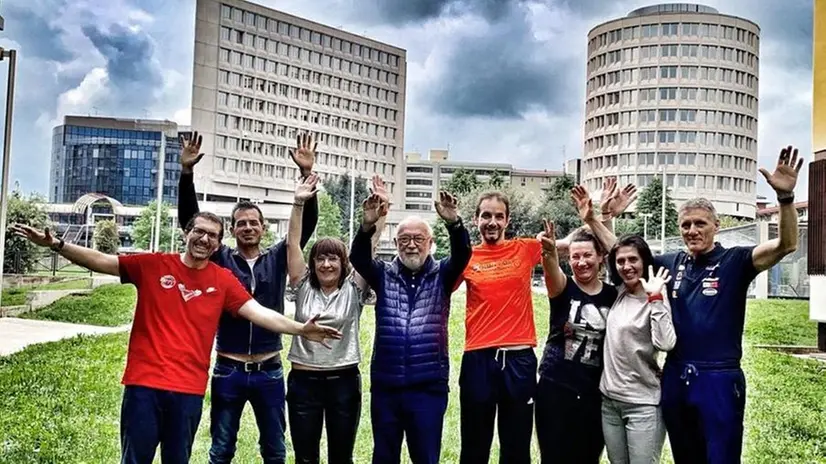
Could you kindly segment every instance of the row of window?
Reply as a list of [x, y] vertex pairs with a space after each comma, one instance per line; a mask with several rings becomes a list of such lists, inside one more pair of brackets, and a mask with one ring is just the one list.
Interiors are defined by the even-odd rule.
[[616, 134], [611, 134], [592, 137], [585, 141], [585, 153], [607, 148], [631, 148], [641, 145], [652, 145], [656, 143], [665, 144], [692, 144], [705, 147], [720, 147], [751, 151], [755, 150], [757, 145], [753, 138], [736, 134], [697, 131], [654, 130], [650, 131], [628, 132]]
[[759, 62], [758, 56], [750, 52], [734, 48], [692, 44], [661, 44], [626, 48], [597, 55], [589, 60], [587, 68], [588, 72], [592, 73], [604, 67], [619, 64], [634, 64], [647, 60], [653, 60], [659, 58], [687, 58], [735, 62], [757, 71]]
[[732, 69], [701, 66], [680, 66], [670, 65], [668, 66], [651, 66], [607, 72], [589, 79], [587, 89], [589, 93], [607, 86], [628, 84], [643, 83], [647, 81], [662, 79], [685, 79], [695, 81], [713, 81], [738, 85], [752, 89], [756, 91], [758, 86], [758, 78], [753, 74]]
[[[756, 191], [756, 183], [752, 180], [726, 176], [698, 175], [688, 174], [670, 175], [666, 174], [666, 186], [670, 188], [679, 188], [689, 190], [711, 190], [735, 192], [749, 194]], [[618, 181], [619, 185], [626, 185], [631, 182], [639, 188], [647, 187], [651, 183], [655, 177], [662, 177], [661, 175], [653, 174], [638, 174], [634, 175], [625, 175], [619, 176]], [[591, 179], [586, 181], [588, 188], [593, 191], [601, 189], [603, 185], [603, 179]]]
[[[216, 128], [232, 131], [246, 131], [271, 137], [276, 136], [293, 138], [299, 129], [291, 126], [231, 115], [218, 113], [216, 123]], [[325, 114], [318, 114], [311, 112], [307, 120], [324, 126], [331, 127], [351, 132], [355, 132], [369, 136], [393, 140], [395, 139], [396, 129], [394, 128], [352, 119]]]
[[694, 87], [652, 87], [647, 88], [616, 91], [603, 94], [588, 99], [586, 103], [586, 111], [589, 113], [598, 109], [615, 105], [632, 106], [643, 105], [660, 102], [698, 102], [721, 103], [751, 109], [757, 108], [757, 98], [747, 93], [721, 89]]
[[63, 133], [67, 135], [90, 136], [109, 138], [133, 140], [151, 140], [160, 141], [160, 131], [146, 131], [126, 130], [106, 128], [100, 128], [80, 126], [66, 125], [64, 128]]
[[132, 145], [148, 147], [160, 147], [160, 141], [158, 138], [154, 139], [148, 138], [125, 138], [112, 136], [92, 135], [80, 135], [66, 134], [63, 139], [62, 143], [76, 145]]
[[[332, 120], [333, 115], [298, 107], [266, 101], [262, 99], [224, 92], [218, 92], [218, 107], [249, 111], [276, 117], [295, 119], [307, 122], [319, 123], [322, 116], [328, 116]], [[329, 100], [319, 99], [319, 105], [328, 108], [347, 111], [358, 114], [364, 117], [369, 117], [395, 123], [397, 116], [397, 111], [379, 106], [331, 96]], [[307, 101], [311, 103], [312, 93], [308, 91]], [[344, 101], [348, 102], [346, 108]]]
[[631, 126], [636, 126], [640, 124], [660, 122], [666, 123], [670, 122], [693, 123], [708, 125], [728, 126], [755, 131], [757, 127], [757, 119], [751, 116], [734, 112], [692, 109], [650, 109], [646, 110], [617, 112], [591, 118], [586, 121], [586, 133], [603, 128], [617, 128]]
[[685, 166], [693, 168], [726, 169], [732, 169], [742, 172], [756, 172], [757, 163], [753, 159], [741, 156], [706, 153], [680, 152], [642, 152], [599, 156], [585, 160], [585, 169], [590, 170], [617, 167], [621, 168], [638, 166], [652, 168], [664, 166]]
[[[333, 89], [336, 93], [341, 91], [355, 95], [362, 99], [370, 98], [393, 104], [398, 103], [398, 92], [325, 74], [294, 66], [278, 64], [276, 73], [284, 77]], [[279, 82], [237, 73], [221, 70], [219, 74], [219, 84], [242, 88], [249, 90], [276, 95], [279, 86], [285, 86], [279, 78]], [[281, 94], [286, 95], [282, 89]]]
[[[329, 69], [333, 72], [343, 72], [363, 79], [367, 79], [393, 86], [399, 86], [399, 74], [387, 71], [350, 61], [324, 55], [291, 45], [279, 44], [277, 51], [279, 55]], [[278, 62], [259, 56], [225, 48], [219, 48], [219, 58], [221, 62], [262, 72], [276, 73]]]
[[272, 35], [278, 34], [326, 48], [378, 63], [398, 68], [400, 59], [397, 55], [385, 52], [363, 45], [307, 29], [281, 20], [277, 20], [258, 14], [222, 4], [221, 9], [221, 15], [222, 19], [244, 25], [249, 28], [256, 28], [262, 32], [268, 32]]
[[[277, 165], [246, 160], [216, 156], [214, 159], [214, 170], [220, 172], [238, 175], [280, 179], [295, 180], [298, 173], [297, 168], [290, 166]], [[371, 166], [368, 172], [392, 176], [394, 176], [395, 166], [390, 164], [370, 161], [366, 163], [359, 162], [359, 165], [364, 165]], [[330, 177], [337, 177], [340, 175], [333, 173], [329, 173], [319, 169], [317, 172], [323, 181]], [[387, 182], [388, 189], [392, 194], [395, 186], [392, 182]]]
[[688, 23], [667, 23], [632, 26], [612, 30], [598, 35], [589, 40], [587, 52], [591, 53], [602, 47], [610, 46], [615, 43], [643, 38], [670, 37], [679, 37], [713, 39], [736, 41], [754, 48], [759, 48], [759, 36], [751, 31], [738, 27], [714, 24], [686, 22]]
[[[360, 140], [319, 132], [316, 136], [321, 148], [336, 148], [371, 155], [395, 159], [397, 147]], [[275, 157], [285, 159], [288, 153], [288, 149], [282, 145], [219, 134], [216, 138], [216, 149], [234, 152], [241, 152], [252, 153], [257, 155]], [[291, 135], [287, 135], [287, 140], [295, 140], [297, 131], [293, 130]], [[316, 155], [321, 159], [327, 159], [327, 154], [320, 152]], [[331, 164], [344, 166], [337, 161]], [[349, 159], [349, 156], [341, 155], [341, 157]], [[333, 155], [336, 161], [339, 155]]]

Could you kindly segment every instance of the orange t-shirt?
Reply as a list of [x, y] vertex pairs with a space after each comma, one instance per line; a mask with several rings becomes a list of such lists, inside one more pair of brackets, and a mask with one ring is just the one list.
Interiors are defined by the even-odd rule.
[[520, 345], [537, 346], [532, 300], [532, 275], [534, 267], [541, 262], [541, 245], [538, 240], [524, 238], [505, 241], [499, 245], [482, 244], [474, 247], [472, 257], [461, 277], [466, 283], [467, 289], [466, 318], [465, 322], [466, 334], [465, 351], [496, 347]]

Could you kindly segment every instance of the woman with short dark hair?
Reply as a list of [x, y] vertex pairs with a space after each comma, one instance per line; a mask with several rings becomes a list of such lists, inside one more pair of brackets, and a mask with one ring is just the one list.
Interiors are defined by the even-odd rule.
[[[342, 333], [341, 339], [328, 343], [328, 349], [320, 349], [300, 337], [294, 337], [287, 359], [293, 364], [288, 379], [287, 399], [291, 436], [297, 464], [318, 464], [322, 425], [326, 423], [328, 447], [328, 464], [351, 463], [361, 414], [362, 394], [360, 370], [359, 323], [362, 310], [369, 294], [368, 284], [355, 271], [351, 271], [346, 246], [340, 239], [327, 237], [319, 239], [310, 250], [307, 264], [299, 244], [303, 203], [316, 194], [317, 175], [312, 174], [297, 186], [287, 237], [289, 278], [291, 288], [295, 290], [295, 320], [300, 321], [314, 319], [337, 329]], [[372, 191], [381, 198], [378, 231], [374, 236], [374, 250], [380, 236], [389, 203], [386, 190], [380, 178], [374, 176]]]
[[670, 351], [677, 342], [668, 301], [664, 294], [665, 285], [670, 279], [668, 270], [662, 267], [654, 274], [652, 253], [646, 242], [639, 235], [626, 235], [618, 240], [608, 254], [609, 276], [618, 289], [618, 296], [608, 315], [604, 347], [604, 364], [600, 385], [602, 396], [602, 425], [608, 458], [612, 464], [646, 464], [659, 462], [666, 432], [660, 405], [661, 392], [658, 353]]

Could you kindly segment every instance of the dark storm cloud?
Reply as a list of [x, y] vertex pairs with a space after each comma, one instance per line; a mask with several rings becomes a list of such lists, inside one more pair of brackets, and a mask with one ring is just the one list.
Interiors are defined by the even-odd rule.
[[123, 103], [131, 102], [137, 104], [149, 105], [154, 102], [154, 96], [160, 89], [163, 83], [160, 67], [154, 56], [154, 43], [150, 36], [140, 31], [135, 32], [119, 24], [113, 24], [106, 31], [90, 24], [82, 27], [82, 31], [106, 60], [106, 68], [113, 94]]
[[757, 8], [753, 8], [754, 14], [749, 14], [750, 9], [745, 8], [745, 12], [742, 16], [757, 23], [761, 29], [761, 44], [771, 41], [784, 50], [780, 57], [784, 66], [811, 69], [812, 63], [813, 8], [812, 0], [785, 0], [781, 2], [766, 2]]
[[[27, 56], [48, 60], [61, 62], [70, 60], [73, 56], [72, 51], [65, 47], [61, 39], [61, 29], [52, 25], [55, 18], [51, 15], [57, 15], [64, 4], [63, 2], [54, 2], [47, 8], [42, 8], [42, 14], [35, 11], [38, 7], [39, 3], [19, 0], [15, 1], [3, 2], [0, 8], [0, 12], [5, 20], [5, 30], [1, 33], [6, 37], [10, 37], [20, 44], [20, 53]], [[51, 13], [49, 16], [44, 13]]]
[[570, 68], [575, 64], [556, 58], [550, 58], [554, 44], [541, 42], [535, 39], [523, 7], [514, 5], [508, 15], [482, 32], [457, 37], [443, 63], [443, 73], [433, 80], [435, 87], [428, 90], [427, 97], [430, 106], [436, 113], [460, 117], [486, 117], [504, 119], [517, 119], [530, 109], [543, 109], [553, 112], [565, 111], [577, 102], [577, 97], [569, 86]]
[[490, 20], [496, 20], [505, 14], [512, 4], [523, 3], [525, 0], [374, 0], [363, 5], [370, 5], [362, 12], [368, 14], [364, 18], [383, 22], [394, 25], [400, 25], [425, 21], [445, 15], [458, 16], [465, 14], [474, 14], [482, 16]]

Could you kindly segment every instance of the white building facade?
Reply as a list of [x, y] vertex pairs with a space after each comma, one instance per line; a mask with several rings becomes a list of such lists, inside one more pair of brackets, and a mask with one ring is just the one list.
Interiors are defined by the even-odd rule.
[[711, 199], [720, 214], [754, 219], [756, 211], [757, 133], [759, 58], [759, 26], [749, 20], [722, 14], [713, 8], [691, 4], [665, 4], [641, 8], [622, 18], [598, 25], [589, 32], [583, 174], [589, 190], [598, 196], [605, 176], [617, 176], [620, 184], [634, 183], [640, 188], [647, 186], [655, 176], [663, 176], [678, 207], [684, 200], [700, 196]]

